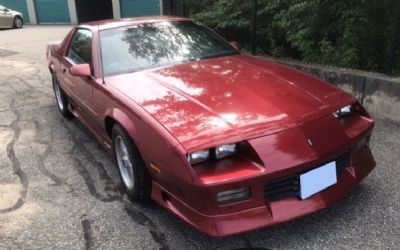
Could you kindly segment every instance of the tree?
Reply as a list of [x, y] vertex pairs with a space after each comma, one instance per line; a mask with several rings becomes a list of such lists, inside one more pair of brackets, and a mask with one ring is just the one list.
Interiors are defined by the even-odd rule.
[[[390, 74], [400, 73], [400, 64], [399, 60], [400, 52], [399, 44], [400, 40], [400, 1], [392, 0], [299, 0], [258, 0], [257, 46], [260, 53], [276, 57], [287, 57], [302, 60], [308, 62], [383, 72]], [[240, 42], [247, 51], [250, 41], [251, 13], [252, 1], [230, 0], [186, 0], [188, 12], [193, 18], [213, 28], [227, 39]]]

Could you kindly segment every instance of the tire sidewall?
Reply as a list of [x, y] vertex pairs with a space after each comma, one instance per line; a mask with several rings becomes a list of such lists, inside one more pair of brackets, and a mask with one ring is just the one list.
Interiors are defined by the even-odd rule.
[[[53, 90], [54, 92], [58, 110], [59, 110], [62, 115], [67, 118], [71, 118], [72, 116], [71, 112], [68, 109], [68, 100], [64, 92], [59, 84], [57, 79], [55, 75], [53, 73], [52, 78]], [[61, 100], [63, 105], [63, 109], [60, 108], [56, 94], [56, 87], [58, 87], [60, 92]]]
[[[23, 19], [20, 17], [18, 16], [14, 18], [14, 28], [19, 29], [23, 27]], [[17, 26], [16, 21], [19, 20], [21, 21], [21, 26]]]
[[[130, 199], [134, 201], [138, 201], [147, 200], [149, 196], [149, 191], [150, 187], [149, 183], [150, 177], [146, 167], [139, 152], [134, 144], [132, 140], [124, 129], [118, 125], [114, 125], [112, 132], [112, 144], [115, 163], [120, 177], [120, 180], [124, 190], [127, 194]], [[134, 175], [134, 185], [132, 189], [128, 189], [124, 182], [119, 168], [116, 154], [115, 141], [118, 135], [122, 138], [128, 150], [130, 161], [131, 161]]]

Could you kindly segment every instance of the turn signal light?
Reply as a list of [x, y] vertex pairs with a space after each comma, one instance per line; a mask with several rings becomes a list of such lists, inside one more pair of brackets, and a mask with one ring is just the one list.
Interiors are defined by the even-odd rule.
[[223, 204], [231, 203], [249, 199], [250, 197], [250, 191], [249, 187], [244, 187], [242, 188], [224, 191], [217, 194], [217, 202], [222, 205]]

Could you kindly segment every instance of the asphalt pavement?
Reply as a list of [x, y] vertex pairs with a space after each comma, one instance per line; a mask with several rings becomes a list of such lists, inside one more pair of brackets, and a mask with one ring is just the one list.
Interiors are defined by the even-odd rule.
[[62, 118], [56, 106], [45, 58], [46, 42], [61, 40], [72, 26], [27, 26], [19, 30], [0, 30], [0, 249], [400, 249], [400, 125], [388, 120], [377, 119], [371, 144], [377, 164], [376, 168], [362, 184], [333, 206], [321, 212], [284, 224], [252, 232], [225, 238], [211, 238], [190, 227], [153, 202], [146, 204], [133, 204], [121, 193], [118, 176], [112, 160], [76, 120], [68, 121]]

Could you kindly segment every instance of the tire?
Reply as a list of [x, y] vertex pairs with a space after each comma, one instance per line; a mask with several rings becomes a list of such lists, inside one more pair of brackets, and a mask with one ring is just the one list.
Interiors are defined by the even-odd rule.
[[138, 150], [130, 137], [122, 127], [117, 124], [112, 128], [112, 141], [114, 156], [120, 177], [122, 185], [124, 189], [131, 201], [145, 201], [149, 200], [151, 191], [151, 177]]
[[59, 110], [62, 115], [63, 116], [68, 119], [71, 119], [73, 116], [69, 109], [68, 108], [68, 99], [65, 93], [61, 88], [55, 76], [54, 75], [52, 76], [53, 88], [56, 99], [56, 102]]
[[23, 27], [23, 21], [21, 17], [17, 16], [14, 18], [14, 28], [19, 29]]

